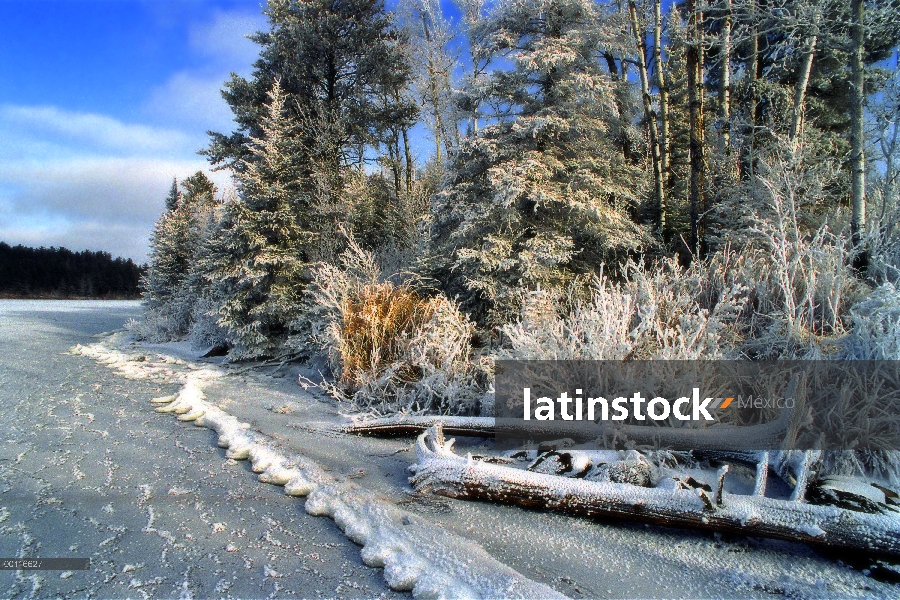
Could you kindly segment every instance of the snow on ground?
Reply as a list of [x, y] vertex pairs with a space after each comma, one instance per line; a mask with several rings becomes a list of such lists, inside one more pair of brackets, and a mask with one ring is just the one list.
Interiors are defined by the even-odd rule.
[[0, 303], [0, 557], [89, 557], [92, 565], [88, 571], [0, 571], [0, 598], [182, 598], [336, 597], [341, 598], [403, 597], [388, 588], [380, 571], [362, 565], [358, 551], [331, 521], [309, 516], [277, 488], [257, 482], [245, 463], [225, 459], [208, 430], [189, 426], [155, 413], [147, 399], [178, 391], [180, 385], [147, 380], [128, 380], [86, 358], [65, 353], [74, 343], [91, 344], [91, 335], [117, 328], [140, 311], [136, 303], [110, 309], [110, 303], [95, 303], [79, 308], [61, 303], [37, 302], [23, 309], [23, 303]]
[[462, 597], [490, 597], [550, 598], [563, 596], [550, 587], [530, 580], [494, 559], [478, 545], [466, 539], [430, 526], [424, 519], [385, 500], [353, 482], [332, 477], [317, 463], [297, 454], [277, 441], [208, 402], [202, 390], [205, 384], [224, 375], [224, 371], [208, 367], [189, 368], [181, 373], [162, 365], [185, 365], [184, 361], [163, 355], [150, 357], [142, 353], [126, 353], [119, 349], [127, 336], [121, 333], [110, 336], [105, 342], [74, 346], [70, 352], [92, 358], [130, 378], [165, 377], [167, 381], [180, 378], [184, 382], [178, 393], [153, 399], [157, 413], [175, 413], [178, 420], [213, 429], [218, 435], [218, 445], [227, 449], [226, 456], [231, 459], [248, 459], [261, 482], [284, 486], [287, 494], [308, 497], [304, 507], [309, 514], [331, 517], [352, 541], [362, 546], [362, 559], [368, 566], [383, 568], [386, 581], [393, 590], [410, 591], [419, 598]]
[[[340, 435], [306, 427], [305, 423], [343, 420], [329, 399], [299, 389], [293, 369], [236, 370], [226, 365], [217, 365], [219, 377], [206, 376], [212, 365], [190, 358], [197, 355], [183, 344], [140, 346], [119, 335], [98, 344], [111, 353], [139, 354], [153, 348], [168, 360], [185, 361], [180, 367], [202, 379], [202, 398], [193, 391], [165, 406], [200, 425], [214, 428], [233, 457], [249, 457], [261, 479], [284, 486], [289, 493], [310, 494], [305, 505], [309, 513], [331, 515], [353, 540], [364, 545], [362, 556], [369, 565], [387, 564], [385, 577], [392, 586], [408, 589], [415, 580], [414, 595], [513, 595], [515, 591], [471, 568], [459, 571], [455, 556], [473, 553], [481, 561], [490, 561], [489, 555], [517, 572], [568, 596], [603, 597], [765, 597], [774, 593], [800, 597], [895, 597], [898, 591], [803, 545], [610, 521], [592, 522], [565, 516], [415, 494], [410, 490], [406, 468], [413, 462], [411, 440], [383, 440]], [[460, 440], [475, 450], [488, 444], [485, 440]], [[463, 549], [454, 554], [457, 534]], [[434, 547], [452, 539], [451, 548]], [[128, 371], [127, 361], [112, 364]], [[154, 360], [144, 367], [154, 369]]]
[[[6, 429], [0, 455], [0, 554], [92, 556], [91, 572], [12, 572], [0, 578], [0, 595], [7, 597], [47, 596], [154, 597], [371, 597], [390, 593], [383, 580], [421, 595], [561, 595], [588, 597], [897, 597], [897, 589], [799, 544], [658, 527], [608, 519], [593, 521], [479, 502], [468, 502], [412, 493], [407, 469], [414, 461], [411, 439], [378, 439], [324, 432], [307, 424], [343, 421], [332, 400], [299, 387], [293, 367], [253, 369], [202, 359], [184, 344], [142, 345], [121, 334], [92, 339], [89, 335], [119, 327], [138, 307], [111, 308], [111, 303], [28, 308], [0, 302], [0, 345], [15, 349], [0, 356], [0, 420]], [[457, 451], [479, 453], [489, 446], [488, 440], [460, 439]], [[386, 570], [367, 569], [346, 536], [363, 545], [362, 558], [370, 565], [386, 564]], [[294, 509], [285, 492], [310, 495]], [[311, 518], [306, 513], [330, 515], [346, 532], [342, 534], [326, 519]], [[221, 440], [233, 456], [248, 455], [248, 462], [229, 458], [216, 446]], [[180, 401], [150, 403], [151, 398], [182, 395]], [[170, 414], [156, 414], [154, 408], [176, 407]], [[255, 481], [260, 477], [283, 488]], [[75, 346], [76, 354], [59, 354]]]

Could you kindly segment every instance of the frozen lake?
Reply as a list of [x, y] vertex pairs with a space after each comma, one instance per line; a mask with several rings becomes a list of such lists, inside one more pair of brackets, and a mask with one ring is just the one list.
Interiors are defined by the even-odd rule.
[[0, 597], [196, 597], [240, 597], [291, 596], [366, 597], [392, 595], [379, 571], [362, 565], [357, 548], [344, 537], [331, 520], [308, 516], [297, 501], [282, 494], [280, 489], [258, 483], [246, 464], [226, 460], [208, 430], [188, 426], [154, 412], [147, 399], [173, 391], [176, 386], [124, 379], [87, 358], [65, 354], [74, 343], [90, 344], [92, 335], [116, 329], [140, 314], [139, 302], [0, 300], [0, 557], [89, 557], [90, 571], [0, 571]]
[[[382, 570], [363, 566], [359, 550], [330, 519], [307, 515], [303, 501], [284, 495], [281, 488], [259, 482], [246, 461], [227, 460], [213, 432], [156, 412], [148, 399], [178, 392], [182, 383], [164, 373], [186, 374], [215, 366], [196, 359], [196, 353], [182, 344], [143, 345], [96, 335], [114, 330], [141, 314], [138, 302], [44, 301], [0, 300], [0, 557], [89, 557], [90, 571], [0, 571], [0, 597], [350, 597], [403, 596], [388, 589]], [[896, 597], [896, 590], [799, 544], [660, 527], [608, 519], [592, 521], [505, 506], [411, 494], [406, 468], [414, 461], [410, 439], [380, 439], [324, 434], [307, 424], [342, 420], [339, 409], [329, 398], [297, 386], [296, 370], [234, 371], [204, 386], [206, 400], [278, 440], [284, 447], [315, 462], [339, 482], [349, 481], [375, 503], [413, 512], [427, 530], [468, 539], [522, 575], [572, 597], [856, 597]], [[133, 380], [87, 356], [68, 353], [73, 345], [101, 344], [125, 357], [129, 368], [162, 374]], [[460, 440], [462, 454], [484, 442]]]

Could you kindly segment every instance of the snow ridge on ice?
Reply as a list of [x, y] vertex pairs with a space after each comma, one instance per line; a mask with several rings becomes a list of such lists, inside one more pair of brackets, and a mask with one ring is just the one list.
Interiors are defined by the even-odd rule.
[[151, 399], [158, 413], [175, 413], [180, 420], [217, 431], [219, 447], [226, 448], [226, 457], [238, 460], [248, 459], [261, 482], [284, 486], [286, 495], [307, 496], [305, 507], [308, 514], [331, 517], [350, 540], [362, 546], [361, 557], [366, 566], [384, 568], [384, 577], [390, 587], [399, 591], [409, 591], [418, 598], [565, 598], [553, 588], [531, 580], [490, 556], [481, 546], [467, 539], [432, 526], [423, 518], [404, 510], [349, 481], [339, 481], [325, 472], [317, 463], [302, 456], [290, 455], [276, 442], [206, 400], [202, 390], [204, 384], [225, 373], [209, 368], [195, 368], [186, 373], [142, 359], [138, 360], [102, 342], [72, 347], [71, 353], [90, 357], [130, 378], [162, 378], [184, 384], [177, 395]]

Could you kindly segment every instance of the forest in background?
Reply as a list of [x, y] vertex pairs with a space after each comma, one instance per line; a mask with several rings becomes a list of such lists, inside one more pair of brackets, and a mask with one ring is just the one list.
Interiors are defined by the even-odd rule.
[[[493, 359], [631, 359], [900, 358], [900, 240], [897, 224], [900, 10], [898, 0], [726, 0], [664, 4], [659, 0], [456, 0], [461, 19], [451, 22], [433, 0], [403, 0], [389, 12], [379, 0], [268, 0], [269, 29], [252, 36], [261, 49], [252, 78], [233, 75], [222, 89], [238, 127], [231, 133], [213, 133], [205, 152], [213, 166], [233, 171], [237, 192], [222, 196], [202, 173], [173, 184], [151, 240], [151, 262], [143, 283], [147, 318], [135, 331], [150, 340], [190, 338], [197, 346], [227, 346], [233, 359], [328, 356], [336, 395], [369, 412], [489, 413]], [[434, 149], [428, 157], [413, 156], [409, 137], [418, 124], [429, 130]]]
[[136, 265], [131, 259], [113, 258], [108, 252], [90, 251], [74, 252], [65, 248], [31, 248], [20, 245], [12, 246], [0, 241], [0, 298], [43, 298], [60, 299], [81, 298], [104, 299], [136, 299], [141, 297], [139, 284], [144, 271], [143, 267]]

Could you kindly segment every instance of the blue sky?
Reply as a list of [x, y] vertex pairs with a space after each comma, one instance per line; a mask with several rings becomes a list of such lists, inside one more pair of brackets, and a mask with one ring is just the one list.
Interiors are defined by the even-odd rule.
[[[195, 152], [205, 145], [207, 129], [226, 131], [232, 128], [230, 112], [218, 92], [231, 70], [248, 76], [259, 48], [243, 36], [266, 26], [258, 0], [0, 0], [0, 240], [9, 243], [103, 250], [145, 261], [148, 237], [173, 177], [181, 178], [208, 166]], [[230, 185], [227, 173], [213, 174], [220, 187]]]
[[[230, 110], [218, 92], [231, 71], [249, 77], [259, 47], [244, 36], [267, 26], [262, 10], [265, 0], [0, 0], [0, 242], [33, 246], [64, 246], [74, 250], [103, 250], [143, 262], [147, 259], [148, 240], [153, 224], [164, 209], [164, 199], [174, 177], [183, 178], [209, 165], [196, 152], [207, 145], [206, 130], [227, 132], [233, 128]], [[423, 159], [432, 146], [421, 126], [414, 133], [414, 147]], [[230, 176], [224, 172], [209, 173], [222, 190], [231, 186]]]

